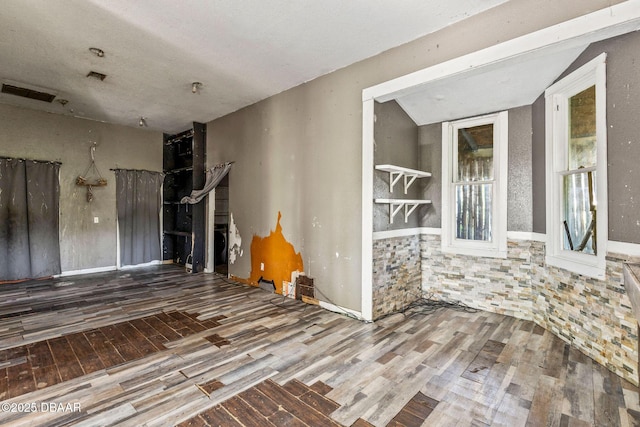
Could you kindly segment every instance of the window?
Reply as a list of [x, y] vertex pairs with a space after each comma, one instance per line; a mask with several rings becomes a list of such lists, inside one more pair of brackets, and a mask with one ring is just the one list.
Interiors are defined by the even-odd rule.
[[606, 73], [606, 54], [602, 54], [547, 89], [545, 93], [546, 101], [546, 166], [547, 264], [591, 277], [603, 279], [605, 275], [605, 258], [608, 235], [606, 180], [607, 176], [606, 151], [606, 93], [605, 89]]
[[508, 112], [443, 123], [442, 128], [443, 159], [442, 226], [442, 251], [481, 256], [506, 257], [507, 171], [507, 154]]

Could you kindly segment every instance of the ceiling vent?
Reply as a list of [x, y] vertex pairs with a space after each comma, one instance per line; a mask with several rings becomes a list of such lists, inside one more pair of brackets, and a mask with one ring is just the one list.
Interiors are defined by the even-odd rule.
[[27, 88], [3, 83], [1, 92], [4, 93], [22, 97], [36, 100], [51, 103], [55, 99], [56, 95]]
[[90, 71], [87, 75], [87, 77], [98, 79], [98, 80], [103, 81], [107, 76], [104, 74], [98, 72], [92, 71]]

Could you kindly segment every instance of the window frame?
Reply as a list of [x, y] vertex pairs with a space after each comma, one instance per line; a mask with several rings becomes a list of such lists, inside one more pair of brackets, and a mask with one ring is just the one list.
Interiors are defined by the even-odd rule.
[[[442, 181], [443, 185], [442, 198], [442, 227], [441, 246], [443, 252], [475, 256], [502, 258], [507, 258], [507, 196], [508, 162], [508, 111], [495, 113], [442, 123]], [[456, 238], [456, 223], [455, 190], [457, 182], [453, 175], [456, 169], [454, 162], [457, 161], [457, 137], [458, 129], [493, 124], [493, 138], [494, 142], [493, 151], [494, 178], [492, 184], [492, 241], [469, 240]]]
[[[598, 56], [552, 85], [545, 92], [545, 118], [546, 212], [547, 236], [545, 261], [547, 265], [558, 267], [578, 274], [602, 280], [606, 277], [606, 259], [608, 235], [607, 157], [606, 95], [606, 52]], [[597, 214], [596, 218], [597, 254], [586, 254], [564, 249], [564, 237], [562, 225], [564, 202], [563, 177], [570, 173], [568, 161], [568, 152], [569, 98], [592, 86], [595, 86], [596, 98], [596, 180], [595, 178]]]

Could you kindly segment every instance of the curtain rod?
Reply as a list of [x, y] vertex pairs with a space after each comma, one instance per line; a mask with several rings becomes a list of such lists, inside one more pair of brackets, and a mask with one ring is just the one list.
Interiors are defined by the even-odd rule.
[[155, 171], [140, 169], [120, 168], [111, 168], [110, 171], [132, 171], [147, 172], [151, 173], [164, 174], [163, 172]]
[[35, 162], [40, 163], [46, 163], [53, 164], [62, 165], [62, 162], [58, 161], [45, 160], [31, 159], [20, 158], [16, 158], [5, 156], [0, 156], [0, 159], [10, 160], [27, 161]]

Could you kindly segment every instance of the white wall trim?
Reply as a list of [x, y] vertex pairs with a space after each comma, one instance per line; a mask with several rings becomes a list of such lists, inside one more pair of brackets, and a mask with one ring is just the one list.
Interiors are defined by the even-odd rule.
[[632, 256], [640, 256], [640, 244], [631, 243], [615, 241], [609, 240], [608, 242], [607, 253], [614, 253]]
[[412, 236], [416, 236], [420, 234], [420, 228], [407, 228], [405, 229], [389, 230], [383, 231], [373, 232], [373, 240], [381, 240], [393, 238]]
[[363, 108], [362, 171], [362, 219], [361, 224], [362, 228], [361, 263], [361, 316], [368, 321], [372, 321], [373, 311], [373, 186], [374, 154], [373, 150], [374, 142], [374, 100], [363, 101]]
[[135, 265], [130, 265], [122, 266], [118, 269], [122, 270], [126, 270], [144, 267], [160, 265], [164, 264], [164, 261], [160, 260], [154, 260], [149, 262]]
[[[149, 262], [135, 265], [131, 265], [123, 266], [118, 267], [117, 265], [76, 270], [64, 271], [58, 275], [54, 275], [55, 278], [72, 276], [90, 274], [100, 273], [121, 270], [126, 270], [145, 267], [151, 266], [162, 265], [168, 263], [161, 260], [155, 260]], [[167, 262], [172, 264], [172, 261]]]
[[421, 234], [430, 235], [436, 235], [440, 236], [442, 234], [441, 232], [441, 228], [421, 227], [420, 230]]
[[359, 320], [370, 321], [372, 320], [364, 317], [361, 312], [357, 312], [357, 311], [346, 308], [322, 301], [319, 301], [319, 305], [323, 308], [337, 313], [344, 314], [355, 317]]
[[421, 227], [415, 227], [411, 228], [402, 229], [373, 232], [373, 240], [379, 240], [417, 235], [441, 235], [441, 228]]
[[112, 265], [114, 266], [103, 267], [99, 267], [86, 269], [66, 271], [61, 272], [61, 274], [53, 276], [57, 278], [60, 277], [64, 277], [80, 275], [99, 273], [103, 272], [116, 271], [118, 266]]

